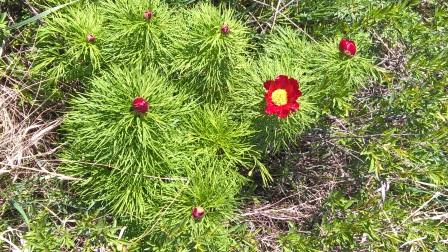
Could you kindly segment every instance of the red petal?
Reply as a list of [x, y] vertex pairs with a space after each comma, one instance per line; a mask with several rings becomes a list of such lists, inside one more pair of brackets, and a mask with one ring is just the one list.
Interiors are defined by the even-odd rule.
[[288, 77], [284, 75], [279, 75], [275, 80], [275, 81], [277, 88], [286, 88], [288, 85], [288, 81], [289, 83]]
[[266, 104], [271, 104], [272, 102], [272, 92], [268, 91], [270, 92], [265, 93], [264, 97], [265, 99]]
[[299, 109], [299, 105], [296, 101], [290, 104], [290, 109], [293, 111], [297, 111]]
[[265, 113], [269, 114], [270, 115], [274, 114], [276, 113], [276, 109], [273, 104], [267, 104], [265, 109]]
[[356, 45], [352, 42], [348, 44], [347, 47], [347, 51], [348, 51], [350, 55], [355, 55], [356, 53]]
[[299, 89], [298, 82], [294, 79], [292, 78], [288, 80], [288, 87], [287, 85], [286, 90], [288, 94], [288, 96], [293, 96], [297, 94]]
[[265, 109], [265, 113], [269, 114], [273, 114], [275, 111], [275, 107], [273, 106], [275, 106], [272, 102], [271, 97], [272, 93], [270, 92], [269, 92], [265, 94], [265, 101], [266, 105]]
[[275, 82], [273, 80], [269, 80], [269, 81], [264, 82], [264, 87], [267, 91], [268, 90], [272, 87], [273, 87], [273, 86]]
[[339, 44], [339, 47], [340, 51], [343, 51], [341, 52], [345, 51], [346, 46], [348, 42], [348, 40], [343, 38], [343, 40], [342, 38]]
[[278, 113], [278, 118], [285, 118], [289, 115], [289, 111], [287, 110], [283, 110]]

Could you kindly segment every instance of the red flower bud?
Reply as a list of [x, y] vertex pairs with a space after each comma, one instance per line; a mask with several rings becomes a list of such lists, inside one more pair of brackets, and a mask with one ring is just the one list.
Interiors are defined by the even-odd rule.
[[221, 27], [221, 29], [220, 29], [222, 34], [227, 35], [229, 32], [230, 34], [230, 29], [228, 25], [227, 24], [223, 24]]
[[355, 55], [357, 50], [355, 42], [349, 39], [347, 39], [343, 38], [340, 42], [339, 47], [340, 52], [345, 54], [349, 56], [353, 56]]
[[132, 103], [132, 107], [135, 112], [143, 114], [147, 112], [149, 108], [149, 104], [144, 98], [140, 97], [136, 97], [133, 101]]
[[205, 214], [205, 209], [199, 206], [198, 207], [194, 207], [192, 210], [192, 215], [194, 219], [201, 219]]
[[87, 36], [87, 42], [91, 43], [95, 42], [96, 38], [92, 33], [89, 33]]
[[144, 19], [148, 21], [153, 17], [153, 12], [150, 10], [146, 10], [143, 15]]

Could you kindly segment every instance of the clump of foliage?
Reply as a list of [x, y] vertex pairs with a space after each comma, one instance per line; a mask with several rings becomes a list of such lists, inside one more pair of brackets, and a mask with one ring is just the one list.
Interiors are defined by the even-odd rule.
[[182, 140], [187, 146], [189, 157], [200, 159], [211, 159], [218, 158], [225, 165], [231, 167], [239, 166], [242, 167], [252, 167], [263, 164], [260, 163], [260, 155], [251, 141], [251, 139], [255, 133], [248, 122], [240, 122], [234, 121], [228, 108], [217, 105], [205, 107], [197, 110], [189, 119], [186, 123], [186, 135]]
[[[272, 149], [276, 151], [286, 147], [302, 133], [313, 125], [327, 108], [341, 108], [340, 104], [346, 105], [347, 98], [354, 94], [369, 78], [374, 79], [378, 77], [378, 70], [371, 61], [358, 55], [348, 56], [341, 52], [335, 42], [312, 43], [292, 29], [285, 29], [279, 28], [265, 43], [264, 48], [259, 59], [235, 77], [235, 91], [232, 95], [236, 106], [245, 118], [252, 118], [254, 126], [261, 133], [257, 135], [257, 145], [265, 149]], [[260, 85], [281, 75], [285, 75], [293, 78], [298, 81], [300, 93], [298, 100], [299, 107], [297, 112], [293, 113], [284, 120], [280, 120], [265, 114], [263, 107], [267, 99], [259, 95], [267, 88]]]
[[[187, 179], [166, 186], [164, 195], [156, 202], [152, 204], [152, 212], [161, 213], [148, 216], [149, 222], [147, 226], [152, 228], [147, 233], [148, 237], [145, 241], [148, 247], [167, 250], [185, 250], [226, 251], [233, 246], [237, 246], [236, 237], [230, 226], [238, 221], [235, 211], [239, 203], [238, 195], [245, 179], [235, 171], [228, 169], [226, 164], [219, 160], [205, 161], [203, 159], [196, 162], [184, 163], [184, 168], [187, 172]], [[199, 208], [204, 212], [200, 215], [195, 215], [194, 208]]]
[[105, 53], [108, 61], [115, 64], [137, 64], [141, 62], [144, 66], [149, 65], [155, 65], [166, 71], [168, 71], [166, 62], [170, 62], [173, 56], [171, 50], [173, 41], [174, 28], [179, 25], [178, 18], [172, 15], [172, 11], [168, 7], [163, 1], [155, 0], [148, 1], [132, 0], [131, 1], [123, 0], [116, 1], [108, 0], [101, 3], [101, 10], [105, 17], [106, 21], [106, 29], [108, 30], [107, 45], [105, 49]]
[[322, 89], [333, 94], [333, 98], [343, 99], [345, 97], [353, 95], [358, 89], [366, 84], [368, 80], [373, 81], [377, 80], [378, 76], [378, 68], [374, 66], [372, 59], [368, 59], [358, 54], [350, 56], [340, 52], [337, 48], [339, 40], [334, 40], [332, 41], [319, 43], [314, 46], [312, 52], [310, 59], [310, 67], [313, 72], [319, 73], [316, 77], [319, 89]]
[[[267, 40], [264, 50], [254, 57], [249, 56], [249, 30], [235, 18], [232, 9], [203, 4], [174, 14], [163, 2], [122, 1], [101, 2], [97, 15], [104, 17], [107, 32], [101, 51], [105, 65], [99, 76], [88, 82], [86, 93], [77, 95], [70, 103], [70, 110], [63, 125], [67, 146], [62, 156], [65, 174], [81, 179], [73, 183], [80, 196], [120, 218], [150, 226], [138, 239], [161, 248], [178, 247], [225, 251], [235, 245], [231, 225], [237, 204], [237, 196], [245, 180], [236, 172], [243, 169], [260, 173], [265, 184], [272, 178], [261, 161], [263, 155], [272, 150], [276, 152], [286, 148], [317, 121], [331, 99], [337, 96], [336, 90], [353, 93], [366, 79], [373, 67], [357, 56], [352, 57], [344, 56], [332, 42], [322, 46], [309, 41], [290, 29], [281, 29]], [[337, 64], [329, 71], [316, 64], [319, 60]], [[327, 85], [336, 76], [341, 79]], [[198, 106], [189, 97], [197, 97]], [[278, 46], [271, 50], [269, 42]], [[347, 64], [341, 70], [338, 64]]]
[[[355, 93], [369, 81], [377, 81], [380, 79], [381, 69], [375, 66], [372, 59], [367, 58], [363, 55], [364, 47], [369, 47], [368, 43], [358, 43], [355, 48], [358, 47], [352, 55], [348, 55], [342, 52], [338, 46], [344, 38], [337, 37], [330, 40], [325, 40], [317, 43], [309, 40], [292, 29], [283, 29], [279, 28], [274, 36], [271, 36], [265, 44], [265, 52], [268, 57], [274, 57], [283, 58], [287, 55], [294, 55], [291, 59], [293, 65], [301, 66], [303, 73], [309, 77], [313, 83], [313, 89], [318, 95], [316, 102], [323, 103], [328, 107], [343, 110], [348, 106], [348, 102]], [[353, 40], [362, 41], [362, 37], [358, 36]]]
[[191, 9], [184, 11], [182, 18], [182, 25], [179, 25], [174, 38], [177, 51], [174, 58], [173, 65], [173, 70], [177, 72], [182, 80], [181, 85], [187, 85], [189, 89], [194, 90], [200, 97], [209, 101], [215, 101], [227, 96], [228, 92], [232, 90], [231, 77], [245, 66], [247, 51], [249, 47], [249, 30], [245, 25], [234, 16], [234, 11], [221, 6], [217, 8], [209, 4], [200, 4]]
[[[102, 214], [97, 210], [88, 209], [83, 203], [74, 200], [73, 195], [67, 193], [64, 189], [59, 187], [60, 181], [56, 179], [49, 179], [42, 176], [35, 176], [31, 174], [29, 178], [14, 181], [6, 177], [2, 177], [0, 185], [2, 189], [0, 193], [0, 245], [1, 249], [14, 248], [19, 248], [30, 251], [49, 251], [72, 250], [80, 248], [87, 250], [94, 250], [100, 248], [106, 248], [112, 250], [132, 249], [133, 247], [123, 236], [124, 226], [119, 224], [116, 219], [112, 219]], [[23, 228], [14, 228], [18, 223], [23, 224]]]
[[57, 12], [48, 19], [46, 25], [38, 30], [37, 39], [37, 51], [34, 62], [34, 71], [45, 73], [45, 78], [51, 82], [81, 80], [89, 77], [98, 72], [104, 60], [103, 56], [102, 48], [106, 40], [106, 33], [104, 27], [104, 18], [97, 5], [85, 4], [85, 5], [74, 7], [62, 12]]
[[[72, 110], [68, 115], [63, 128], [67, 135], [66, 139], [70, 146], [63, 155], [67, 163], [63, 168], [67, 173], [83, 179], [78, 183], [82, 195], [92, 200], [99, 200], [113, 212], [122, 215], [140, 217], [146, 214], [145, 203], [157, 189], [158, 185], [157, 180], [151, 180], [149, 176], [168, 176], [178, 173], [168, 167], [169, 159], [174, 146], [170, 145], [174, 131], [185, 118], [186, 114], [192, 109], [192, 104], [186, 101], [186, 94], [176, 92], [172, 84], [165, 78], [160, 76], [156, 69], [138, 66], [129, 68], [112, 67], [110, 71], [92, 81], [90, 91], [84, 95], [79, 96], [71, 102]], [[133, 102], [138, 97], [145, 99], [148, 104], [147, 111], [136, 111], [133, 107]]]

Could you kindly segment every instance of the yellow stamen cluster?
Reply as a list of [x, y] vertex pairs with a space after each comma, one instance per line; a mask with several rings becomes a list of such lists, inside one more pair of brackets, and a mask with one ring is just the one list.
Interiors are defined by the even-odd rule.
[[273, 103], [278, 106], [282, 106], [286, 104], [287, 104], [287, 91], [284, 89], [276, 89], [272, 94], [272, 98], [271, 98]]

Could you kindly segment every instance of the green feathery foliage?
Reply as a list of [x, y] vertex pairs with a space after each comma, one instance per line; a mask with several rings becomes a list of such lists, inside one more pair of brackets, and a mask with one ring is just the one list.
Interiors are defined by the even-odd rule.
[[[338, 46], [340, 40], [335, 40], [331, 41], [323, 42], [313, 44], [311, 56], [309, 59], [309, 65], [316, 79], [316, 88], [323, 91], [332, 94], [329, 98], [338, 98], [347, 97], [353, 95], [360, 87], [365, 86], [369, 79], [375, 80], [379, 80], [379, 73], [380, 69], [375, 66], [372, 59], [368, 59], [362, 56], [359, 52], [354, 56], [350, 57], [340, 52]], [[362, 51], [362, 44], [358, 46], [358, 51]]]
[[[153, 68], [143, 68], [139, 66], [131, 68], [112, 67], [111, 71], [98, 78], [94, 79], [91, 84], [92, 88], [89, 92], [74, 99], [71, 103], [72, 108], [65, 121], [63, 128], [66, 132], [69, 146], [63, 154], [65, 172], [81, 179], [77, 184], [81, 195], [94, 201], [99, 201], [111, 211], [120, 215], [142, 216], [145, 212], [145, 203], [156, 190], [157, 185], [151, 177], [168, 176], [178, 173], [172, 168], [168, 168], [166, 157], [173, 156], [169, 152], [175, 150], [172, 131], [182, 122], [184, 115], [191, 109], [192, 104], [186, 102], [186, 96], [182, 94], [174, 95], [176, 89], [164, 78], [159, 76]], [[144, 97], [149, 103], [149, 111], [142, 115], [131, 110], [134, 97]]]
[[202, 3], [224, 4], [225, 4], [228, 6], [234, 6], [240, 3], [239, 2], [238, 0], [223, 0], [217, 1], [195, 0], [165, 0], [168, 4], [174, 6], [172, 7], [180, 6], [184, 7], [190, 5]]
[[250, 140], [253, 136], [255, 132], [250, 127], [250, 122], [237, 122], [233, 121], [229, 110], [223, 104], [214, 106], [207, 106], [198, 110], [187, 122], [187, 127], [185, 136], [183, 140], [188, 146], [186, 149], [193, 158], [202, 159], [206, 160], [215, 158], [221, 160], [221, 162], [232, 169], [237, 166], [252, 170], [256, 167], [261, 169], [263, 174], [270, 177], [264, 166], [260, 161], [260, 154], [252, 144]]
[[358, 53], [354, 56], [350, 57], [340, 52], [338, 44], [339, 40], [334, 40], [319, 42], [310, 42], [297, 32], [288, 28], [277, 27], [272, 37], [270, 35], [264, 44], [263, 52], [269, 57], [290, 57], [293, 64], [300, 66], [303, 72], [313, 83], [313, 88], [316, 93], [319, 93], [319, 105], [324, 111], [328, 108], [344, 109], [345, 107], [349, 107], [348, 102], [356, 91], [361, 87], [365, 86], [369, 80], [379, 80], [381, 69], [374, 65], [373, 60], [364, 57], [362, 53], [367, 46], [362, 43], [358, 43]]
[[[107, 41], [106, 53], [108, 61], [117, 64], [135, 64], [141, 62], [145, 65], [154, 65], [166, 71], [168, 63], [172, 57], [170, 49], [172, 44], [173, 30], [179, 24], [176, 16], [174, 16], [163, 1], [155, 0], [146, 1], [136, 0], [106, 0], [101, 5], [101, 10], [103, 11], [107, 21], [107, 30], [110, 32]], [[146, 19], [144, 15], [147, 11], [152, 12], [147, 14]]]
[[181, 85], [188, 85], [189, 89], [193, 90], [202, 98], [209, 101], [216, 101], [226, 95], [228, 91], [232, 89], [230, 79], [232, 75], [241, 70], [246, 61], [245, 57], [249, 46], [249, 42], [248, 29], [239, 21], [235, 18], [232, 10], [221, 7], [217, 8], [207, 4], [200, 4], [184, 13], [184, 25], [179, 26], [175, 36], [177, 52], [172, 65], [174, 70], [178, 72], [182, 80]]
[[311, 44], [305, 36], [295, 30], [287, 27], [277, 26], [271, 34], [267, 36], [263, 44], [262, 53], [267, 57], [275, 58], [290, 57], [294, 64], [301, 67], [302, 71], [308, 70], [307, 66], [308, 66], [307, 62], [310, 60], [311, 54]]
[[[298, 136], [315, 122], [320, 112], [316, 102], [320, 94], [313, 87], [313, 79], [305, 75], [306, 69], [299, 68], [294, 62], [289, 55], [283, 55], [283, 57], [276, 58], [262, 57], [258, 62], [253, 62], [251, 67], [242, 72], [236, 76], [234, 93], [232, 93], [233, 105], [238, 113], [235, 115], [243, 121], [251, 120], [253, 129], [259, 132], [254, 136], [255, 144], [263, 151], [270, 149], [277, 151], [284, 147]], [[265, 113], [265, 102], [264, 95], [266, 91], [263, 85], [267, 80], [273, 80], [280, 75], [286, 75], [295, 79], [299, 82], [299, 87], [303, 95], [298, 100], [300, 108], [285, 118], [281, 119], [274, 115], [269, 115]]]
[[[158, 213], [146, 217], [150, 219], [147, 226], [151, 230], [144, 233], [148, 238], [147, 245], [158, 251], [189, 251], [193, 250], [206, 251], [228, 251], [233, 242], [231, 235], [231, 223], [236, 221], [235, 209], [237, 209], [238, 202], [237, 197], [245, 179], [237, 172], [227, 169], [227, 164], [217, 160], [201, 160], [193, 162], [186, 162], [184, 168], [187, 173], [188, 180], [164, 184], [164, 194], [151, 206], [155, 207], [149, 212]], [[199, 219], [193, 218], [191, 210], [196, 207], [202, 207], [205, 211], [205, 215]]]
[[70, 8], [63, 12], [59, 12], [54, 14], [47, 19], [45, 25], [38, 30], [37, 39], [37, 52], [35, 56], [33, 70], [38, 73], [45, 72], [45, 78], [55, 82], [60, 81], [71, 81], [77, 79], [83, 79], [90, 76], [99, 70], [102, 62], [102, 48], [105, 42], [105, 30], [103, 29], [104, 21], [103, 16], [97, 7], [86, 4], [86, 5]]

